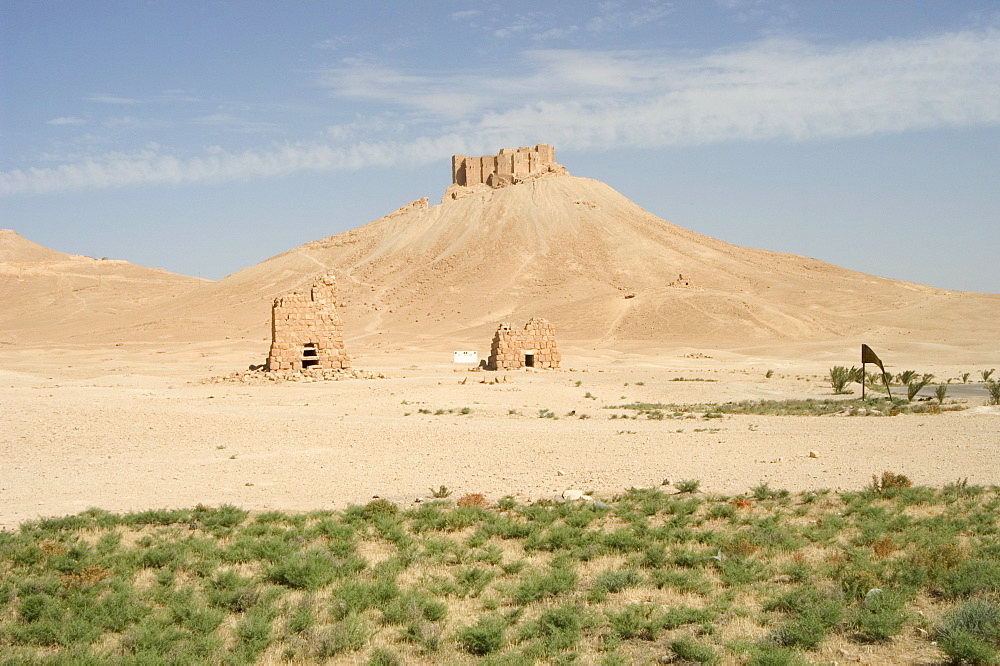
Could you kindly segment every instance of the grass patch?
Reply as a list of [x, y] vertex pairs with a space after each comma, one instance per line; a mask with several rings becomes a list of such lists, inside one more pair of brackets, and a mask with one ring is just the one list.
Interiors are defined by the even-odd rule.
[[959, 480], [938, 489], [913, 485], [907, 477], [885, 471], [859, 491], [792, 493], [761, 484], [734, 498], [636, 488], [597, 504], [492, 502], [473, 493], [452, 501], [442, 486], [438, 498], [406, 511], [383, 499], [337, 512], [249, 514], [235, 507], [153, 510], [119, 516], [98, 510], [26, 522], [15, 532], [0, 532], [0, 650], [11, 663], [251, 663], [260, 661], [386, 663], [486, 661], [500, 663], [650, 663], [664, 656], [695, 663], [810, 663], [839, 646], [855, 646], [874, 660], [893, 658], [893, 640], [905, 635], [923, 662], [941, 659], [933, 640], [950, 659], [982, 664], [1000, 658], [1000, 524], [1000, 491]]
[[[809, 399], [755, 400], [721, 403], [678, 404], [674, 403], [631, 403], [605, 406], [604, 409], [633, 411], [636, 417], [641, 416], [653, 420], [678, 419], [689, 418], [693, 415], [701, 414], [703, 418], [719, 418], [723, 415], [802, 416], [848, 415], [853, 416], [889, 416], [905, 413], [936, 413], [923, 404], [897, 399], [891, 401], [886, 398], [874, 397], [863, 399]], [[935, 409], [942, 411], [966, 409], [961, 405], [950, 405], [942, 407], [935, 405]]]

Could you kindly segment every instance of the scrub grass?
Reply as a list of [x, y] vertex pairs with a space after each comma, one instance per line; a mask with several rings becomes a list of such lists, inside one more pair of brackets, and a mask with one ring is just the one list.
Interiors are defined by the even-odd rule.
[[93, 508], [78, 515], [25, 522], [15, 532], [0, 532], [0, 653], [11, 663], [307, 663], [331, 660], [354, 663], [647, 663], [673, 659], [702, 663], [812, 663], [838, 660], [844, 653], [925, 662], [945, 661], [990, 662], [1000, 653], [1000, 490], [958, 481], [939, 489], [912, 485], [905, 476], [883, 471], [860, 491], [791, 493], [762, 483], [739, 496], [669, 495], [658, 489], [634, 489], [598, 502], [566, 503], [439, 499], [408, 509], [382, 500], [336, 512], [252, 514], [232, 506], [153, 510], [119, 515]]
[[632, 403], [603, 406], [608, 410], [617, 410], [610, 418], [661, 420], [672, 420], [698, 418], [709, 419], [720, 418], [725, 415], [796, 416], [822, 416], [837, 415], [860, 416], [891, 416], [914, 413], [939, 413], [943, 411], [960, 411], [968, 408], [964, 405], [958, 404], [943, 405], [943, 397], [939, 398], [939, 405], [933, 405], [905, 400], [901, 398], [868, 397], [864, 399], [811, 399], [755, 400], [721, 403], [676, 404], [672, 403]]

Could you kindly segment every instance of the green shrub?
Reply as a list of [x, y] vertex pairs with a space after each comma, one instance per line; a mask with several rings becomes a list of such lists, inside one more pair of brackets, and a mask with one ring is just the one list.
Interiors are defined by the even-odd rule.
[[873, 640], [886, 640], [901, 633], [907, 621], [907, 615], [903, 610], [908, 597], [901, 590], [881, 590], [881, 591], [869, 593], [861, 604], [854, 609], [851, 624], [858, 630]]
[[859, 369], [852, 366], [850, 370], [843, 366], [835, 366], [830, 369], [828, 377], [835, 394], [848, 394], [852, 392], [845, 389], [847, 384], [858, 379]]
[[310, 654], [314, 660], [320, 661], [329, 659], [349, 651], [360, 650], [366, 645], [369, 635], [369, 629], [361, 615], [349, 615], [331, 625], [311, 631], [309, 636]]
[[365, 519], [370, 520], [380, 517], [397, 515], [400, 511], [398, 506], [388, 500], [379, 498], [369, 502], [363, 507], [362, 515]]
[[964, 603], [945, 615], [941, 626], [937, 633], [938, 646], [955, 662], [984, 663], [996, 663], [1000, 644], [1000, 604], [994, 601], [982, 599], [977, 599]]
[[681, 569], [662, 569], [651, 572], [651, 579], [654, 585], [659, 588], [668, 587], [683, 592], [692, 592], [704, 595], [710, 594], [712, 590], [712, 583], [701, 571]]
[[720, 658], [712, 647], [689, 637], [682, 637], [671, 641], [670, 646], [671, 650], [682, 660], [704, 664], [716, 663]]
[[810, 662], [799, 652], [791, 648], [777, 646], [765, 641], [751, 647], [748, 666], [807, 666]]
[[989, 405], [1000, 405], [1000, 382], [996, 381], [988, 381], [984, 384], [989, 396], [987, 403]]
[[577, 645], [583, 636], [583, 630], [588, 621], [588, 614], [585, 608], [575, 604], [567, 604], [544, 611], [538, 619], [524, 627], [519, 636], [520, 640], [534, 639], [542, 656], [552, 656], [572, 648]]
[[808, 588], [793, 591], [772, 603], [771, 608], [789, 611], [790, 615], [789, 619], [772, 633], [771, 640], [775, 644], [786, 647], [796, 647], [804, 649], [814, 649], [824, 640], [829, 630], [841, 620], [844, 610], [843, 603], [838, 599], [824, 595], [814, 589]]
[[393, 651], [383, 647], [376, 647], [373, 651], [367, 662], [367, 666], [402, 666], [404, 663], [401, 658], [396, 655]]
[[511, 597], [517, 603], [522, 605], [570, 591], [576, 586], [578, 576], [567, 561], [554, 561], [552, 567], [546, 572], [537, 571], [530, 574], [513, 590]]
[[272, 566], [267, 569], [267, 577], [274, 582], [290, 587], [299, 588], [313, 591], [333, 581], [337, 575], [337, 569], [328, 554], [315, 550], [294, 554], [278, 564]]
[[679, 492], [684, 493], [693, 493], [697, 492], [700, 486], [700, 480], [684, 480], [678, 481], [675, 485]]
[[940, 585], [945, 596], [949, 598], [966, 598], [979, 593], [995, 593], [1000, 592], [1000, 562], [980, 559], [971, 559], [960, 563], [953, 569], [944, 573], [940, 579]]
[[651, 605], [635, 603], [627, 606], [621, 611], [616, 611], [609, 609], [605, 611], [612, 633], [615, 637], [625, 640], [636, 638], [641, 638], [645, 640], [655, 640], [657, 635], [661, 628], [659, 621], [660, 611]]
[[211, 579], [206, 586], [206, 599], [210, 605], [238, 613], [246, 612], [258, 602], [260, 595], [257, 585], [252, 579], [243, 577], [233, 571], [226, 571], [218, 573], [215, 578]]
[[906, 384], [907, 390], [907, 400], [912, 402], [921, 389], [923, 389], [930, 381], [930, 375], [924, 375], [924, 377], [920, 379], [916, 379], [912, 380]]
[[625, 570], [606, 570], [597, 575], [588, 597], [589, 602], [596, 603], [605, 600], [608, 593], [616, 593], [628, 588], [640, 586], [643, 581], [643, 576], [637, 571], [627, 569]]
[[458, 629], [456, 636], [463, 650], [473, 655], [482, 656], [498, 651], [504, 646], [505, 638], [506, 623], [499, 618], [483, 616], [474, 625]]

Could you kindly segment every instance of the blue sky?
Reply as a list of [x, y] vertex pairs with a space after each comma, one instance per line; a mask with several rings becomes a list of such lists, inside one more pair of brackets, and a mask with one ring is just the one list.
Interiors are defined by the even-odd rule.
[[665, 220], [732, 243], [810, 256], [857, 270], [946, 288], [1000, 292], [1000, 3], [993, 1], [810, 1], [732, 0], [482, 3], [163, 0], [95, 1], [5, 0], [0, 6], [0, 224], [61, 251], [114, 258], [214, 279], [311, 240], [359, 226], [424, 195], [436, 204], [450, 180], [450, 154], [494, 154], [500, 147], [549, 142], [573, 175], [598, 178]]

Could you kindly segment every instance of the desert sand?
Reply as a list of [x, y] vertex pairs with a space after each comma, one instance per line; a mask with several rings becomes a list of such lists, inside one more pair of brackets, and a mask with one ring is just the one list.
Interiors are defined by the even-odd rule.
[[[526, 499], [554, 497], [569, 487], [605, 494], [690, 479], [700, 479], [702, 492], [736, 494], [763, 482], [788, 490], [859, 488], [884, 469], [908, 475], [915, 483], [936, 485], [964, 478], [979, 484], [1000, 484], [1000, 408], [986, 406], [979, 372], [1000, 366], [1000, 295], [955, 292], [853, 272], [812, 259], [733, 246], [658, 219], [597, 180], [560, 176], [484, 191], [439, 205], [412, 205], [352, 231], [305, 244], [213, 283], [117, 261], [67, 255], [41, 247], [13, 231], [0, 231], [0, 526], [9, 530], [27, 519], [73, 513], [95, 506], [114, 511], [229, 503], [253, 510], [339, 508], [380, 496], [408, 505], [443, 485], [455, 493]], [[860, 365], [860, 343], [872, 345], [892, 372], [913, 369], [944, 380], [971, 373], [970, 384], [953, 383], [948, 396], [969, 409], [944, 413], [874, 417], [733, 416], [656, 421], [609, 418], [626, 411], [606, 408], [632, 402], [690, 403], [833, 396], [825, 376], [832, 365]], [[270, 301], [327, 270], [337, 275], [348, 350], [354, 366], [382, 378], [319, 382], [221, 381], [264, 360], [270, 340]], [[563, 358], [561, 370], [477, 371], [451, 363], [453, 350], [475, 350], [485, 359], [493, 332], [502, 320], [520, 325], [535, 315], [554, 323]]]

